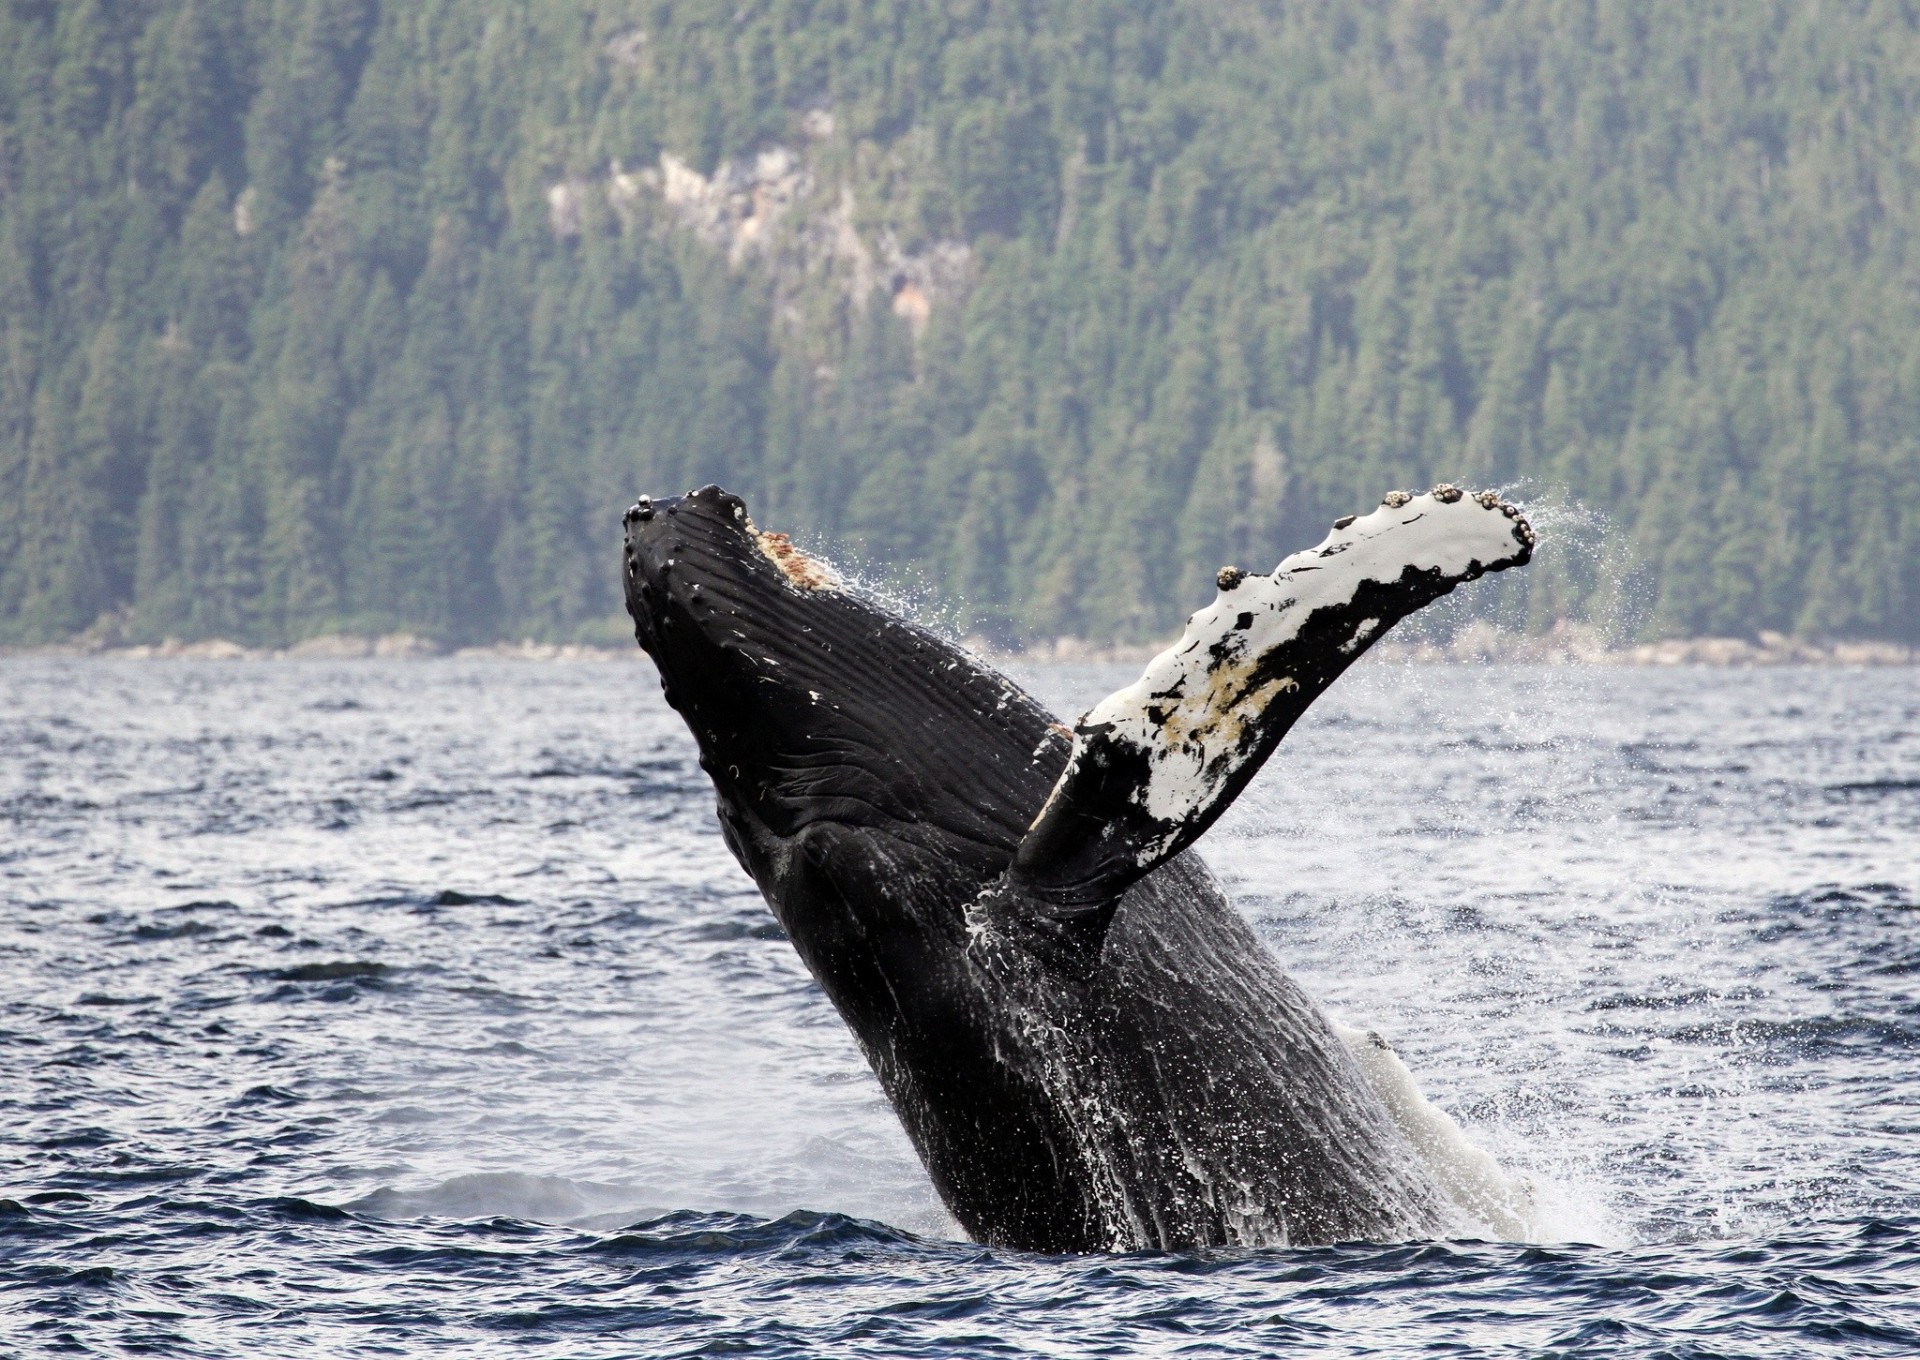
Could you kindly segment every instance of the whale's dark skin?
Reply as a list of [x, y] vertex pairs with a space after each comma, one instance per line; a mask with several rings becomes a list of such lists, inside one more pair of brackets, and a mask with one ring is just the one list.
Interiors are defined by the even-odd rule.
[[[1033, 825], [1067, 766], [1074, 736], [1014, 683], [973, 656], [835, 583], [778, 537], [758, 533], [740, 499], [712, 486], [679, 498], [640, 502], [626, 516], [625, 592], [640, 644], [657, 665], [666, 699], [687, 721], [716, 790], [723, 835], [866, 1054], [950, 1211], [982, 1243], [1053, 1252], [1422, 1237], [1463, 1231], [1461, 1212], [1409, 1144], [1345, 1043], [1234, 911], [1202, 861], [1182, 844], [1131, 871], [1056, 875], [1014, 866]], [[1296, 704], [1302, 709], [1352, 658], [1338, 655]], [[1451, 587], [1410, 590], [1398, 615]], [[1258, 737], [1269, 751], [1292, 717]]]

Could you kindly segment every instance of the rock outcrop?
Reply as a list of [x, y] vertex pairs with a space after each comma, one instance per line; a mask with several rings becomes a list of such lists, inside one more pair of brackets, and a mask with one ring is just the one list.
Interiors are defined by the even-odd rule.
[[799, 149], [776, 143], [745, 157], [723, 160], [707, 175], [674, 153], [663, 151], [654, 165], [631, 170], [615, 159], [601, 180], [572, 178], [552, 183], [546, 193], [548, 227], [558, 239], [573, 239], [586, 229], [588, 199], [600, 194], [623, 230], [639, 230], [661, 220], [724, 253], [734, 269], [762, 268], [774, 286], [777, 314], [792, 322], [801, 315], [796, 300], [809, 282], [828, 281], [854, 306], [864, 305], [877, 290], [884, 290], [893, 310], [919, 333], [938, 309], [962, 299], [972, 282], [973, 250], [965, 240], [937, 239], [905, 246], [890, 225], [863, 234], [856, 190], [844, 177], [829, 182], [818, 169], [812, 147], [834, 134], [834, 119], [826, 110], [810, 110], [798, 123], [813, 145]]

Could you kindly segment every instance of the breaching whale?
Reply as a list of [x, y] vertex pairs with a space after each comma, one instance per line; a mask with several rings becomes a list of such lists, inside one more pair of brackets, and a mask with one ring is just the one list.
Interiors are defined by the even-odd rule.
[[1281, 969], [1190, 846], [1242, 790], [1313, 699], [1398, 620], [1468, 580], [1528, 561], [1535, 535], [1513, 505], [1442, 485], [1425, 494], [1392, 493], [1371, 514], [1341, 518], [1323, 542], [1262, 575], [1222, 568], [1215, 597], [1135, 683], [1102, 700], [1069, 729], [982, 659], [874, 603], [779, 534], [759, 530], [741, 499], [713, 485], [672, 499], [642, 499], [625, 514], [625, 594], [639, 643], [657, 666], [666, 699], [688, 723], [715, 788], [723, 836], [865, 1053], [950, 1212], [985, 1244], [1052, 1252], [1526, 1235], [1529, 1193], [1423, 1098], [1384, 1039], [1336, 1026]]

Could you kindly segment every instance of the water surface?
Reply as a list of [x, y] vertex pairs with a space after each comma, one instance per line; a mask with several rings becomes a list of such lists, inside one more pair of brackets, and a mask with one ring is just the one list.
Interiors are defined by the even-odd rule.
[[[1908, 672], [1360, 666], [1319, 703], [1202, 850], [1291, 970], [1341, 1018], [1381, 1030], [1475, 1138], [1546, 1185], [1550, 1240], [1056, 1259], [987, 1250], [959, 1239], [857, 1051], [720, 841], [690, 741], [642, 663], [560, 666], [499, 661], [226, 663], [0, 660], [0, 1353], [185, 1355], [1148, 1355], [1855, 1355], [1920, 1351], [1920, 1000], [1920, 676]], [[1129, 670], [1054, 667], [1021, 676], [1064, 714], [1133, 678]]]

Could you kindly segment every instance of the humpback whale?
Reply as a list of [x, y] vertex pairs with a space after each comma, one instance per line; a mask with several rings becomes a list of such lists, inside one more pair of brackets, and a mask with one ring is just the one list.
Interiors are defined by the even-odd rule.
[[1384, 1038], [1338, 1026], [1284, 972], [1191, 847], [1261, 767], [1308, 705], [1397, 621], [1469, 580], [1527, 562], [1536, 540], [1523, 515], [1498, 496], [1441, 485], [1424, 494], [1394, 493], [1264, 575], [1223, 567], [1215, 596], [1139, 677], [1067, 726], [985, 661], [871, 600], [782, 535], [757, 528], [742, 499], [712, 485], [675, 498], [641, 499], [625, 514], [624, 586], [638, 641], [696, 741], [725, 839], [867, 1057], [944, 1202], [965, 1231], [982, 1243], [1051, 1253], [1526, 1234], [1531, 1194], [1425, 1099]]

